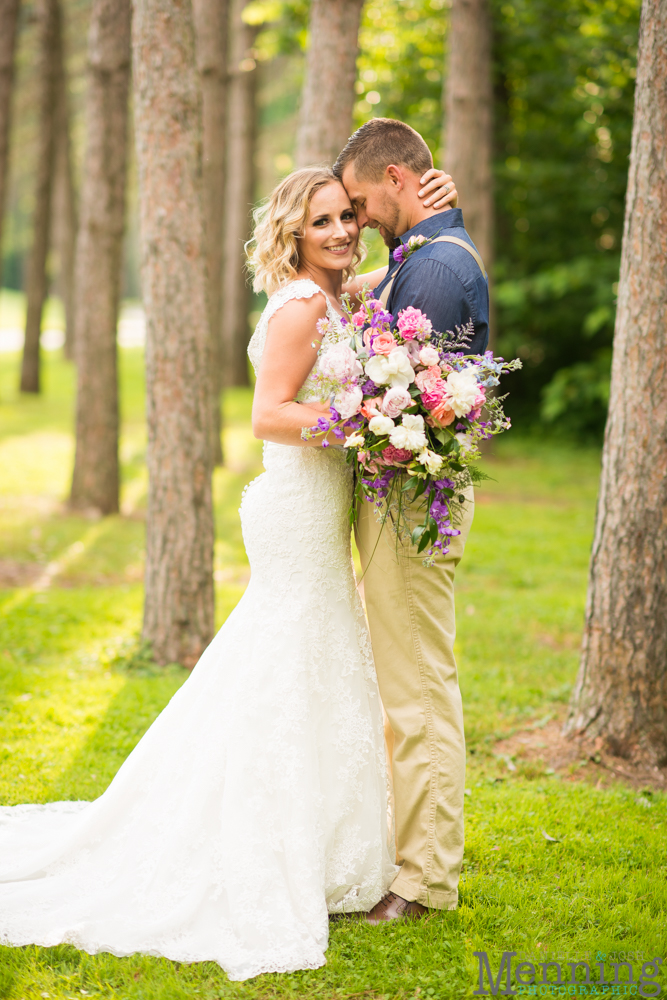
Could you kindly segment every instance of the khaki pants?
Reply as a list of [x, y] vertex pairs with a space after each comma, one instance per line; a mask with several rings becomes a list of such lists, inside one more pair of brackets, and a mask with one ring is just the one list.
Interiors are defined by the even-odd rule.
[[405, 899], [440, 909], [455, 909], [458, 899], [458, 883], [464, 847], [463, 818], [465, 747], [461, 698], [453, 649], [455, 634], [454, 571], [462, 556], [474, 513], [473, 489], [468, 490], [460, 536], [453, 537], [449, 553], [427, 569], [413, 545], [399, 544], [388, 520], [384, 526], [376, 519], [374, 506], [364, 500], [355, 532], [364, 572], [364, 592], [380, 693], [391, 731], [387, 740], [393, 779], [398, 863], [402, 865], [391, 889]]

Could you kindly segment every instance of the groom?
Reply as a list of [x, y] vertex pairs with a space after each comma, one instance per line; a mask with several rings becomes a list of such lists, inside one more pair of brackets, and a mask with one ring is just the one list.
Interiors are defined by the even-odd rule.
[[[373, 505], [364, 502], [355, 532], [363, 569], [366, 605], [381, 696], [391, 729], [388, 736], [395, 804], [397, 854], [401, 868], [388, 893], [367, 916], [371, 923], [422, 915], [430, 909], [455, 909], [458, 899], [458, 883], [464, 847], [463, 820], [465, 749], [462, 707], [453, 648], [455, 634], [454, 571], [462, 556], [473, 515], [472, 488], [465, 497], [459, 535], [453, 538], [449, 553], [427, 569], [409, 544], [397, 544], [396, 535], [374, 517]], [[359, 225], [378, 229], [390, 251], [414, 235], [434, 240], [398, 264], [390, 257], [390, 271], [373, 293], [394, 316], [410, 305], [428, 315], [434, 329], [442, 333], [472, 321], [475, 330], [467, 352], [483, 353], [488, 343], [488, 284], [482, 261], [465, 229], [460, 209], [427, 209], [418, 196], [421, 176], [433, 166], [430, 151], [420, 135], [401, 121], [374, 118], [352, 135], [333, 167], [356, 209]]]

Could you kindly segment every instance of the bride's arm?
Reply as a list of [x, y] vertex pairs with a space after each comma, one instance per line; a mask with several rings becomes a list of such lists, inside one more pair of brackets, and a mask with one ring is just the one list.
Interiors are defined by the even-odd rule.
[[[452, 207], [456, 207], [458, 199], [458, 193], [450, 175], [436, 168], [430, 168], [420, 179], [421, 186], [417, 197], [424, 198], [424, 207], [432, 207], [437, 210], [445, 208], [449, 203]], [[366, 283], [372, 290], [386, 277], [388, 266], [386, 265], [380, 268], [359, 275], [345, 284], [342, 290], [350, 294], [355, 299]]]
[[281, 444], [301, 446], [321, 446], [325, 435], [304, 442], [301, 437], [302, 428], [315, 425], [319, 417], [328, 412], [328, 407], [320, 404], [303, 404], [295, 402], [296, 396], [315, 363], [321, 338], [316, 329], [317, 320], [326, 316], [326, 303], [322, 294], [311, 298], [291, 300], [276, 312], [269, 322], [267, 336], [255, 388], [252, 412], [252, 424], [254, 437]]

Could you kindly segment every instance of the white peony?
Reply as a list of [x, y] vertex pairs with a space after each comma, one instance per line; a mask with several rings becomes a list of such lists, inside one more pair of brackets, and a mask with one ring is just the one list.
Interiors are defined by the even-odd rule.
[[467, 368], [459, 372], [453, 371], [448, 374], [446, 380], [446, 388], [449, 405], [458, 418], [467, 415], [474, 407], [475, 400], [479, 394], [479, 387], [475, 373], [476, 369]]
[[425, 449], [417, 456], [417, 460], [426, 467], [428, 473], [434, 475], [439, 472], [443, 464], [443, 458], [427, 448], [423, 448]]
[[368, 425], [370, 431], [377, 435], [381, 435], [390, 434], [395, 426], [394, 422], [390, 417], [379, 414], [379, 415], [372, 417]]
[[326, 376], [336, 381], [342, 381], [361, 374], [363, 369], [354, 352], [347, 344], [342, 342], [327, 349], [320, 358], [319, 367], [321, 372]]
[[383, 413], [392, 418], [397, 418], [403, 409], [412, 405], [413, 401], [409, 393], [406, 389], [399, 387], [392, 387], [387, 390], [381, 403], [381, 409]]
[[392, 445], [397, 448], [406, 449], [415, 452], [419, 452], [425, 448], [427, 444], [426, 437], [424, 431], [424, 423], [422, 415], [410, 415], [408, 414], [403, 416], [401, 425], [394, 428], [389, 437]]
[[348, 419], [359, 411], [363, 398], [363, 393], [361, 387], [352, 387], [339, 392], [335, 397], [334, 404], [342, 419]]
[[354, 434], [349, 435], [346, 439], [344, 443], [344, 447], [347, 448], [352, 447], [357, 448], [362, 447], [365, 443], [365, 439], [363, 435], [357, 432], [352, 433]]
[[403, 346], [393, 349], [388, 356], [378, 355], [371, 358], [366, 362], [365, 369], [366, 374], [376, 385], [388, 385], [405, 389], [414, 381], [414, 372], [407, 355], [407, 350]]

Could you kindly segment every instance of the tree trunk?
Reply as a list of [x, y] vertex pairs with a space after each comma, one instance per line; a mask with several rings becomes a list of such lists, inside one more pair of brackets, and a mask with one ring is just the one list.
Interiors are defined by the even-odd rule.
[[[2, 246], [3, 226], [9, 162], [9, 144], [12, 94], [14, 79], [15, 56], [19, 0], [0, 0], [0, 23], [2, 27], [0, 34], [0, 250]], [[0, 287], [1, 286], [2, 256], [0, 251]]]
[[352, 132], [352, 115], [355, 96], [356, 66], [359, 27], [363, 0], [312, 0], [309, 25], [310, 37], [297, 138], [296, 162], [298, 167], [319, 164], [332, 165]]
[[74, 355], [74, 341], [75, 325], [74, 314], [75, 300], [74, 281], [77, 226], [77, 214], [72, 162], [71, 135], [71, 120], [65, 55], [63, 46], [61, 53], [63, 60], [58, 72], [59, 88], [56, 130], [56, 153], [54, 201], [54, 244], [57, 250], [59, 291], [63, 301], [65, 316], [65, 356], [71, 360]]
[[485, 263], [487, 273], [491, 275], [493, 262], [492, 105], [493, 101], [491, 40], [492, 26], [489, 0], [452, 0], [448, 40], [448, 64], [445, 76], [445, 119], [443, 131], [444, 165], [454, 178], [459, 194], [459, 205], [463, 211], [466, 227]]
[[32, 243], [27, 265], [26, 289], [27, 309], [20, 386], [22, 392], [38, 393], [40, 389], [40, 339], [43, 308], [48, 289], [47, 260], [50, 244], [52, 199], [56, 144], [56, 113], [58, 98], [62, 40], [60, 7], [58, 0], [39, 0], [36, 9], [39, 27], [39, 130]]
[[207, 251], [207, 287], [211, 341], [212, 442], [214, 463], [219, 466], [223, 461], [221, 437], [222, 422], [220, 397], [223, 383], [223, 362], [221, 312], [222, 290], [222, 263], [226, 129], [227, 73], [229, 12], [229, 0], [194, 0], [193, 5], [195, 21], [197, 62], [202, 94], [203, 132], [203, 198]]
[[629, 756], [638, 748], [659, 765], [667, 764], [667, 128], [667, 5], [661, 0], [644, 0], [641, 17], [634, 116], [614, 345], [610, 404], [604, 444], [600, 491], [592, 555], [581, 665], [565, 731], [604, 737], [612, 753]]
[[105, 514], [119, 511], [117, 328], [125, 215], [127, 156], [128, 102], [131, 68], [131, 0], [94, 0], [89, 31], [86, 109], [86, 139], [80, 227], [76, 250], [76, 320], [75, 337], [78, 383], [76, 429], [76, 453], [70, 501], [73, 508], [93, 508]]
[[149, 488], [147, 527], [146, 586], [143, 632], [158, 663], [178, 662], [192, 668], [212, 636], [214, 627], [213, 556], [213, 525], [211, 492], [209, 338], [206, 292], [206, 265], [202, 207], [201, 108], [196, 68], [192, 9], [189, 0], [136, 0], [133, 31], [136, 135], [140, 198], [143, 290], [147, 324], [146, 366]]
[[231, 0], [230, 36], [227, 151], [226, 170], [222, 333], [225, 383], [232, 386], [245, 386], [249, 384], [247, 352], [251, 290], [245, 266], [244, 244], [252, 234], [252, 213], [256, 175], [254, 161], [256, 133], [256, 105], [257, 71], [252, 49], [257, 29], [242, 22], [242, 12], [247, 0]]

